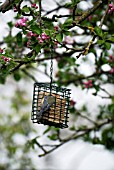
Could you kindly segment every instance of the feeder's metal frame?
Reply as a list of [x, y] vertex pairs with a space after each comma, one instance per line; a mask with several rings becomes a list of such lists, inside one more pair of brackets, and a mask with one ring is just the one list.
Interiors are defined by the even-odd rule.
[[[69, 110], [71, 89], [67, 89], [62, 87], [58, 87], [57, 85], [53, 84], [51, 84], [51, 90], [50, 87], [50, 83], [35, 83], [34, 86], [33, 99], [32, 108], [31, 119], [33, 123], [43, 124], [46, 125], [53, 126], [61, 128], [67, 128], [68, 126], [68, 114], [69, 116], [68, 110]], [[50, 95], [50, 92], [52, 96], [55, 96], [55, 103], [53, 107], [53, 111], [51, 107], [44, 115], [43, 114], [40, 120], [37, 120], [37, 112], [39, 112], [41, 108], [40, 102], [42, 98], [43, 97], [48, 94]], [[60, 102], [59, 103], [59, 104], [56, 103]]]
[[[56, 86], [58, 85], [53, 84], [53, 75], [52, 77], [53, 69], [53, 47], [51, 47], [51, 55], [50, 72], [50, 83], [35, 83], [34, 86], [33, 99], [32, 108], [31, 119], [33, 122], [34, 123], [42, 124], [46, 125], [53, 126], [61, 128], [67, 128], [68, 126], [68, 111], [70, 103], [70, 89], [63, 88], [61, 87]], [[41, 111], [40, 110], [42, 105], [42, 99], [47, 95], [54, 96], [55, 98], [55, 103], [51, 106], [49, 110], [45, 111], [46, 112], [42, 115], [41, 116], [40, 120], [38, 119], [37, 118], [37, 113]]]

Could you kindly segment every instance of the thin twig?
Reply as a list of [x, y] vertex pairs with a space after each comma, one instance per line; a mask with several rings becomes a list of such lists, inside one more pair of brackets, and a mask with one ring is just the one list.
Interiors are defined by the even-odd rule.
[[85, 115], [81, 114], [80, 112], [76, 111], [76, 114], [77, 112], [79, 116], [87, 120], [95, 125], [96, 125], [96, 122], [91, 119]]
[[38, 82], [36, 78], [31, 74], [24, 69], [20, 70], [24, 72], [22, 73], [24, 73], [35, 82]]
[[110, 0], [108, 0], [107, 8], [106, 9], [105, 13], [102, 18], [99, 26], [101, 28], [105, 19], [107, 16], [108, 11], [110, 2]]
[[106, 93], [110, 98], [112, 97], [110, 93], [105, 89], [101, 87], [99, 87], [102, 91]]
[[40, 25], [40, 28], [42, 24], [41, 19], [41, 13], [42, 9], [41, 0], [39, 0], [39, 12], [38, 21]]

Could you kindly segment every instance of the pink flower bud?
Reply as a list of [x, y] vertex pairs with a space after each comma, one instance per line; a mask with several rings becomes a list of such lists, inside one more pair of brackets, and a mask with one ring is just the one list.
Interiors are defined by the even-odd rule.
[[4, 61], [5, 62], [10, 62], [11, 58], [8, 58], [4, 56], [1, 56], [1, 57]]
[[112, 8], [114, 6], [111, 4], [109, 4], [109, 7]]
[[39, 40], [41, 40], [41, 36], [40, 35], [36, 38]]
[[114, 6], [111, 4], [109, 4], [109, 7], [108, 14], [110, 14], [114, 12]]
[[92, 16], [91, 14], [88, 18], [89, 21], [92, 20]]
[[25, 23], [21, 23], [20, 26], [26, 27], [28, 25]]
[[19, 19], [15, 25], [15, 27], [17, 27], [21, 26], [26, 27], [28, 25], [26, 23], [28, 19], [26, 17], [22, 17], [24, 18]]
[[41, 39], [40, 38], [39, 43], [43, 43], [43, 40]]
[[19, 24], [17, 23], [16, 22], [15, 27], [19, 27]]
[[83, 83], [85, 86], [85, 88], [89, 88], [93, 86], [92, 81], [93, 80], [88, 80], [87, 82], [83, 82]]
[[37, 10], [38, 7], [35, 3], [31, 5], [32, 8], [36, 8]]
[[113, 66], [109, 72], [111, 74], [113, 74], [114, 72], [114, 68]]
[[18, 11], [16, 7], [13, 8], [14, 12], [17, 12]]
[[71, 106], [73, 106], [77, 103], [73, 100], [71, 100], [70, 103]]
[[25, 22], [24, 23], [28, 21], [28, 18], [24, 17], [20, 19], [23, 21], [21, 22]]
[[3, 53], [3, 49], [0, 48], [0, 53]]
[[60, 27], [56, 26], [55, 25], [54, 30], [58, 31], [60, 29], [58, 28]]

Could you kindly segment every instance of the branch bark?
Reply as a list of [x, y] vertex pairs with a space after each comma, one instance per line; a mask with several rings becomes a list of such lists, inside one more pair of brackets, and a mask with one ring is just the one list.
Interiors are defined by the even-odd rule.
[[6, 0], [0, 7], [0, 12], [4, 13], [12, 8], [13, 4], [14, 4], [15, 0]]

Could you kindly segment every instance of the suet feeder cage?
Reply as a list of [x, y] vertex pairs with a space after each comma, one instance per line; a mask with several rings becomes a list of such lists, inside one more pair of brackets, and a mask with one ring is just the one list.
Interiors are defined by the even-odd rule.
[[33, 100], [32, 111], [31, 118], [34, 124], [35, 123], [42, 124], [46, 125], [53, 126], [61, 128], [67, 128], [68, 126], [68, 119], [69, 115], [68, 111], [70, 103], [70, 89], [63, 88], [59, 87], [54, 84], [52, 84], [51, 89], [51, 95], [55, 97], [55, 103], [51, 106], [49, 110], [48, 110], [42, 115], [40, 120], [37, 119], [37, 113], [40, 112], [42, 103], [42, 99], [46, 96], [50, 95], [50, 84], [48, 83], [35, 83], [34, 86]]
[[46, 125], [53, 126], [61, 128], [67, 128], [68, 126], [68, 118], [69, 118], [68, 114], [70, 102], [70, 97], [71, 91], [72, 90], [61, 87], [60, 87], [54, 84], [52, 79], [53, 67], [52, 52], [51, 54], [51, 58], [50, 75], [50, 83], [36, 83], [34, 84], [33, 101], [32, 108], [31, 119], [33, 122], [34, 123], [42, 124]]

